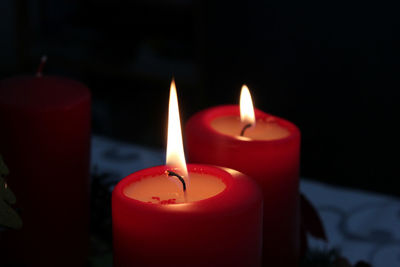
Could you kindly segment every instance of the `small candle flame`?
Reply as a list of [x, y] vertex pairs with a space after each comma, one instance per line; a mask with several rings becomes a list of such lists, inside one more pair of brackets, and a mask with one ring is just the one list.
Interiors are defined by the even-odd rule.
[[252, 100], [251, 95], [247, 86], [243, 85], [241, 89], [240, 100], [240, 114], [241, 122], [247, 124], [251, 124], [253, 127], [255, 124], [255, 117], [253, 104]]
[[183, 146], [181, 126], [179, 112], [179, 108], [178, 104], [176, 88], [174, 80], [172, 80], [170, 88], [169, 108], [168, 117], [168, 132], [167, 141], [166, 164], [169, 166], [176, 169], [186, 182], [188, 182], [188, 173], [185, 158]]

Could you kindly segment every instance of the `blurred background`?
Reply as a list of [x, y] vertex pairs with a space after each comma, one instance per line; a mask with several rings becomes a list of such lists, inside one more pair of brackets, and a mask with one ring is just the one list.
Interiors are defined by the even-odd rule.
[[238, 1], [158, 0], [116, 1], [106, 0], [65, 0], [57, 1], [35, 0], [1, 0], [0, 5], [0, 79], [21, 74], [34, 74], [43, 53], [49, 57], [43, 73], [67, 76], [85, 83], [93, 93], [93, 133], [154, 148], [164, 149], [166, 136], [166, 119], [169, 85], [172, 75], [176, 78], [183, 122], [197, 111], [214, 105], [238, 103], [240, 87], [245, 82], [251, 90], [257, 108], [287, 119], [298, 125], [302, 133], [301, 176], [320, 181], [392, 194], [399, 194], [399, 137], [396, 129], [400, 79], [399, 71], [400, 45], [398, 9], [400, 4], [396, 2], [383, 3], [359, 1], [262, 1], [258, 0]]

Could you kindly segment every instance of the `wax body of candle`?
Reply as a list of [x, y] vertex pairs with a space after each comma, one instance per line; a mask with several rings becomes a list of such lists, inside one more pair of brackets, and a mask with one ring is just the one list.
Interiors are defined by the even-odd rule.
[[188, 161], [192, 163], [203, 163], [229, 167], [245, 173], [256, 180], [262, 188], [264, 200], [263, 257], [263, 265], [274, 266], [297, 266], [299, 250], [299, 192], [298, 188], [299, 178], [299, 165], [300, 133], [297, 127], [288, 121], [269, 115], [255, 109], [256, 121], [255, 127], [247, 129], [243, 137], [238, 136], [243, 126], [239, 118], [239, 106], [230, 105], [211, 108], [200, 112], [191, 117], [186, 126], [186, 144]]
[[0, 151], [11, 172], [7, 181], [17, 197], [17, 207], [24, 223], [21, 230], [1, 232], [0, 253], [2, 263], [20, 264], [24, 266], [87, 266], [89, 195], [89, 159], [90, 137], [90, 91], [80, 83], [60, 77], [45, 76], [41, 77], [22, 76], [0, 81]]
[[[251, 179], [236, 171], [203, 165], [188, 165], [189, 176], [192, 176], [187, 194], [188, 202], [182, 203], [182, 190], [165, 175], [166, 165], [147, 169], [135, 173], [125, 178], [115, 187], [112, 197], [113, 238], [114, 248], [114, 266], [246, 266], [259, 266], [261, 262], [262, 197], [258, 187]], [[147, 185], [139, 184], [148, 179], [152, 180]], [[198, 195], [192, 199], [191, 194]], [[166, 191], [160, 187], [168, 187]], [[157, 184], [163, 179], [162, 184]]]

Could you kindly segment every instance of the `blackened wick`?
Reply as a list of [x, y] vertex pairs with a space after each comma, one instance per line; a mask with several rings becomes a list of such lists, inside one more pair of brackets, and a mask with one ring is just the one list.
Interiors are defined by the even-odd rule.
[[186, 189], [186, 184], [183, 178], [178, 174], [172, 171], [168, 170], [166, 171], [169, 177], [170, 176], [174, 176], [176, 177], [180, 180], [183, 185], [183, 190], [185, 193]]
[[246, 124], [241, 131], [240, 136], [244, 136], [244, 132], [253, 125], [251, 124]]

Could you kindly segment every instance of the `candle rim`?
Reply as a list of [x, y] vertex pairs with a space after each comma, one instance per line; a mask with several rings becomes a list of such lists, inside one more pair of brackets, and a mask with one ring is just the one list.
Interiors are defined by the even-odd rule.
[[[287, 129], [289, 133], [288, 136], [282, 138], [276, 139], [266, 140], [238, 138], [237, 136], [230, 135], [220, 132], [211, 126], [211, 122], [215, 119], [220, 117], [231, 116], [238, 116], [240, 119], [240, 109], [239, 105], [219, 105], [201, 111], [195, 114], [187, 123], [186, 127], [190, 127], [191, 121], [196, 121], [194, 118], [198, 117], [204, 122], [206, 133], [211, 134], [225, 138], [232, 142], [245, 143], [251, 145], [259, 145], [269, 143], [274, 144], [290, 142], [292, 140], [296, 138], [300, 138], [300, 131], [298, 127], [293, 123], [283, 118], [273, 115], [264, 112], [254, 107], [254, 109], [256, 120], [263, 119], [271, 118], [276, 119], [276, 122], [281, 126]], [[199, 132], [199, 134], [204, 134], [204, 132]]]
[[[131, 202], [136, 205], [141, 204], [153, 207], [153, 206], [157, 209], [165, 207], [169, 207], [174, 206], [174, 207], [191, 205], [201, 203], [206, 203], [209, 201], [214, 201], [219, 198], [223, 198], [227, 191], [231, 190], [232, 184], [232, 179], [229, 178], [229, 176], [233, 176], [229, 172], [230, 169], [211, 165], [195, 164], [187, 164], [188, 170], [189, 173], [208, 174], [216, 177], [222, 180], [226, 187], [220, 192], [216, 195], [203, 199], [195, 201], [184, 203], [176, 203], [164, 205], [157, 204], [144, 202], [130, 197], [124, 194], [124, 189], [130, 185], [134, 182], [147, 177], [151, 177], [155, 175], [161, 175], [165, 173], [170, 167], [166, 165], [161, 165], [148, 168], [135, 172], [129, 175], [120, 181], [114, 188], [113, 193], [120, 195], [122, 199], [128, 202]], [[156, 172], [150, 174], [151, 169]]]
[[[116, 210], [112, 210], [113, 216], [128, 216], [127, 213], [132, 213], [138, 216], [152, 216], [152, 214], [168, 214], [174, 216], [184, 216], [184, 214], [191, 214], [200, 220], [203, 215], [212, 215], [216, 219], [220, 216], [229, 216], [232, 212], [236, 212], [258, 206], [263, 200], [262, 192], [255, 180], [244, 174], [238, 171], [228, 168], [211, 165], [201, 164], [188, 164], [187, 166], [190, 172], [194, 168], [201, 168], [209, 174], [213, 174], [218, 173], [227, 179], [228, 183], [225, 189], [218, 194], [208, 198], [192, 202], [161, 205], [163, 204], [154, 204], [146, 203], [142, 201], [130, 198], [123, 193], [124, 184], [129, 183], [132, 176], [138, 173], [136, 172], [126, 177], [117, 184], [112, 193], [112, 206], [118, 205], [118, 210], [124, 210], [124, 215]], [[141, 172], [151, 172], [154, 168], [165, 171], [166, 166], [162, 165], [138, 171]]]

